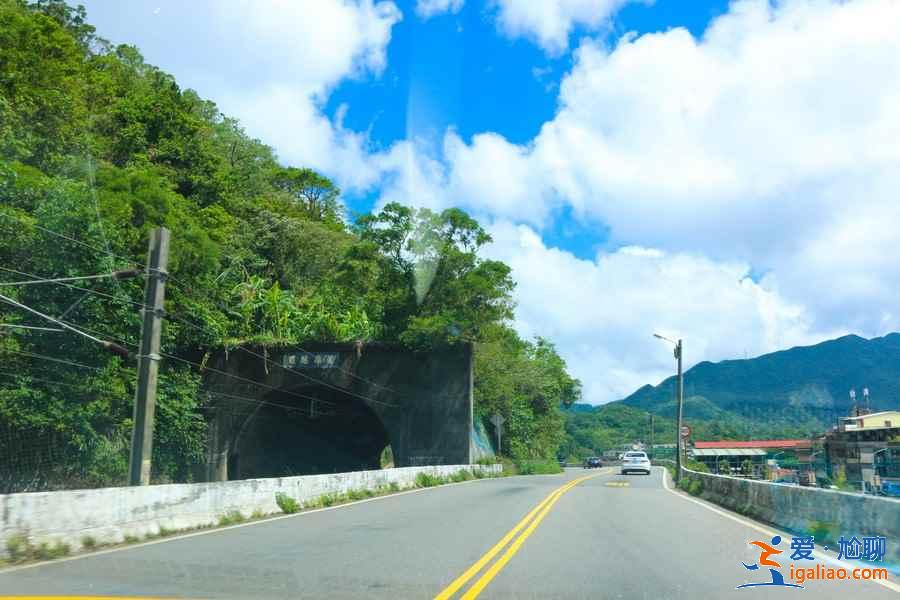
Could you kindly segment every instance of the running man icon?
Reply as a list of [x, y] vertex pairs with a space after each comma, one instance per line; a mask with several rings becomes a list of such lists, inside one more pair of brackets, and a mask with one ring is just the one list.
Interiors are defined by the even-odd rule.
[[736, 589], [763, 586], [779, 586], [786, 587], [803, 588], [802, 585], [793, 584], [785, 582], [782, 574], [776, 569], [781, 567], [780, 563], [770, 558], [784, 551], [774, 548], [782, 542], [781, 537], [777, 535], [771, 539], [771, 545], [762, 541], [749, 541], [750, 544], [756, 546], [761, 550], [758, 562], [750, 565], [742, 562], [741, 564], [748, 570], [753, 571], [757, 570], [762, 566], [770, 567], [769, 569], [772, 579], [770, 582], [758, 583], [748, 583], [737, 586]]

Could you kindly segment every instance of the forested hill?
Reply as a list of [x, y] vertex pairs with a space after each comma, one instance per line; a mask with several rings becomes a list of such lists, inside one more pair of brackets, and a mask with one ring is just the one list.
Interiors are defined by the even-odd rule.
[[[376, 214], [349, 215], [336, 184], [313, 170], [281, 164], [272, 149], [244, 132], [240, 124], [145, 60], [135, 47], [109, 45], [88, 23], [86, 13], [59, 0], [0, 0], [0, 279], [5, 282], [102, 274], [144, 263], [149, 230], [162, 225], [173, 231], [162, 350], [172, 358], [162, 361], [153, 463], [155, 481], [186, 481], [201, 457], [206, 424], [198, 366], [211, 350], [245, 344], [280, 345], [310, 341], [387, 341], [422, 349], [463, 340], [476, 342], [476, 411], [479, 418], [497, 411], [506, 416], [505, 454], [515, 457], [553, 457], [564, 435], [560, 407], [580, 398], [580, 386], [548, 340], [521, 340], [511, 328], [513, 282], [507, 265], [480, 256], [491, 237], [462, 210], [428, 211], [392, 204]], [[32, 487], [115, 484], [124, 481], [132, 411], [134, 364], [81, 337], [8, 325], [47, 326], [44, 321], [6, 304], [0, 312], [0, 455], [18, 470], [7, 477], [32, 477]], [[3, 286], [1, 294], [133, 350], [138, 338], [143, 279], [103, 279], [69, 283]]]
[[[858, 401], [862, 401], [862, 388], [869, 387], [871, 394], [871, 404], [873, 409], [895, 409], [900, 403], [900, 334], [893, 333], [883, 337], [868, 339], [850, 335], [806, 347], [798, 347], [745, 360], [728, 360], [717, 363], [701, 362], [685, 373], [685, 419], [723, 422], [745, 420], [760, 427], [794, 426], [802, 429], [821, 429], [832, 424], [837, 416], [846, 415], [850, 408], [849, 390], [855, 389]], [[674, 413], [675, 377], [670, 377], [657, 386], [644, 386], [620, 402], [625, 405], [669, 416]]]

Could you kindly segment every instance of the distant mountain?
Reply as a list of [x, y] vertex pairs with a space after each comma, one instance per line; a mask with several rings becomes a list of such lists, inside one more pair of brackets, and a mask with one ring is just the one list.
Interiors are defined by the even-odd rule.
[[[697, 422], [707, 436], [715, 437], [790, 434], [796, 435], [821, 431], [850, 410], [849, 389], [856, 389], [858, 402], [862, 402], [862, 387], [869, 387], [872, 410], [895, 409], [900, 405], [900, 333], [892, 333], [883, 337], [868, 340], [853, 334], [807, 347], [797, 347], [749, 359], [699, 363], [685, 373], [685, 393], [684, 420], [688, 423]], [[656, 386], [646, 385], [618, 403], [669, 418], [675, 416], [675, 397], [676, 379], [674, 375]]]

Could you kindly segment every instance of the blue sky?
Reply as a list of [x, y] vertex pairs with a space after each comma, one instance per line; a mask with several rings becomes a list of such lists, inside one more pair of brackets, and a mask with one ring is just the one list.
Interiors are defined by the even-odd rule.
[[[494, 130], [513, 143], [527, 143], [556, 112], [558, 88], [562, 76], [572, 68], [572, 51], [550, 57], [528, 40], [499, 37], [491, 18], [491, 7], [480, 2], [468, 2], [458, 14], [446, 14], [430, 19], [406, 18], [394, 26], [388, 53], [388, 67], [378, 79], [344, 80], [330, 95], [323, 111], [333, 119], [341, 105], [349, 107], [343, 121], [351, 129], [369, 131], [371, 143], [377, 148], [386, 148], [410, 135], [427, 136], [436, 142], [447, 128], [452, 126], [467, 143], [474, 134]], [[727, 11], [727, 0], [658, 0], [653, 4], [639, 3], [627, 5], [613, 17], [601, 37], [610, 45], [629, 30], [641, 34], [683, 27], [700, 37], [712, 17]], [[606, 230], [601, 222], [584, 223], [564, 209], [544, 233], [548, 244], [564, 248], [583, 258], [591, 258], [606, 240]], [[352, 210], [369, 211], [376, 205], [380, 191], [374, 189], [366, 193], [348, 196]], [[415, 0], [396, 2], [405, 16], [414, 14]], [[571, 34], [572, 40], [592, 34], [588, 27], [576, 26]]]
[[439, 209], [458, 205], [476, 216], [494, 237], [485, 254], [510, 264], [517, 283], [515, 327], [524, 335], [553, 338], [593, 404], [614, 400], [671, 373], [671, 353], [650, 336], [653, 332], [684, 338], [686, 363], [756, 355], [852, 333], [870, 337], [900, 329], [900, 263], [893, 258], [900, 243], [900, 143], [900, 4], [894, 0], [427, 0], [134, 0], [85, 0], [89, 18], [104, 38], [139, 46], [146, 58], [241, 121], [248, 133], [272, 146], [285, 164], [313, 167], [339, 182], [349, 209], [364, 212], [391, 201]]

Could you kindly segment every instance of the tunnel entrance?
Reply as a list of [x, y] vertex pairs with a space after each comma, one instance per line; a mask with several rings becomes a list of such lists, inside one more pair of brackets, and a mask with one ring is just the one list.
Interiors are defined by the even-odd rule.
[[310, 385], [271, 392], [261, 398], [262, 403], [247, 416], [236, 435], [229, 458], [228, 479], [240, 479], [330, 473], [381, 468], [381, 453], [391, 443], [387, 431], [379, 418], [363, 401], [341, 391], [318, 385]]

